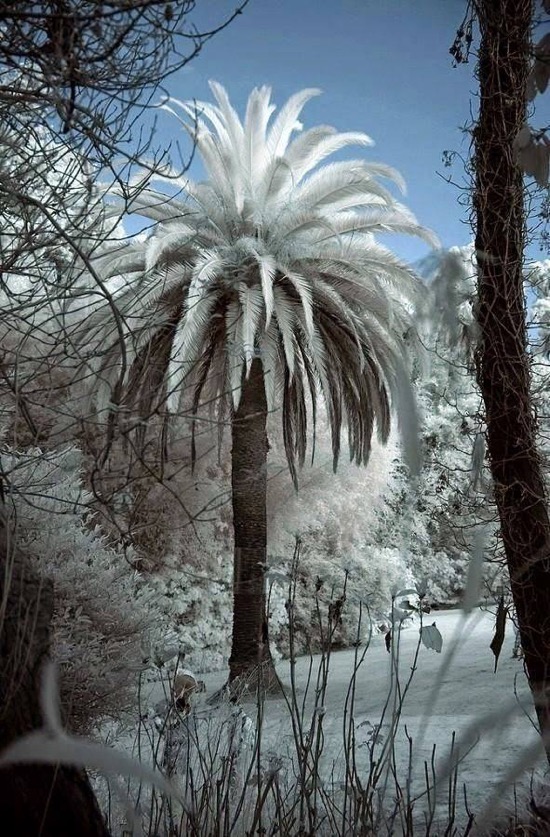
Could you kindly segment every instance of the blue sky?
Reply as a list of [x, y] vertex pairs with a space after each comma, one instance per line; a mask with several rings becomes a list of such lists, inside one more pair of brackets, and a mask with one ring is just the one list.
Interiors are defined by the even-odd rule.
[[[465, 184], [462, 161], [457, 157], [452, 167], [446, 169], [441, 158], [446, 149], [467, 157], [470, 137], [461, 131], [476, 110], [474, 58], [466, 65], [453, 67], [449, 50], [467, 5], [461, 0], [251, 0], [242, 15], [208, 43], [198, 57], [165, 85], [169, 94], [181, 99], [212, 99], [207, 80], [221, 81], [241, 114], [251, 88], [263, 84], [272, 85], [274, 102], [279, 106], [295, 91], [305, 87], [320, 87], [324, 94], [308, 103], [301, 116], [305, 127], [328, 123], [340, 130], [361, 130], [370, 135], [377, 145], [368, 149], [350, 149], [350, 156], [365, 155], [398, 168], [405, 178], [408, 190], [405, 201], [423, 224], [436, 231], [444, 247], [471, 241], [464, 195], [458, 187]], [[212, 26], [235, 7], [237, 0], [198, 0], [193, 19], [199, 28]], [[403, 258], [414, 261], [429, 252], [426, 243], [409, 237], [390, 236], [384, 242]], [[161, 119], [159, 138], [180, 137], [185, 152], [186, 139], [167, 115]], [[456, 186], [444, 181], [451, 176]]]

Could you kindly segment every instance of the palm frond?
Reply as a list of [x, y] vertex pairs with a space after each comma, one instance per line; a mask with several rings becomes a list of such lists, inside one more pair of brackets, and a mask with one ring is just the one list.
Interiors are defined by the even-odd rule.
[[300, 165], [293, 166], [293, 170], [296, 184], [300, 183], [304, 176], [319, 165], [329, 156], [347, 147], [356, 145], [369, 147], [374, 144], [372, 139], [367, 135], [361, 132], [347, 132], [328, 135], [320, 140], [308, 155], [304, 155]]
[[262, 176], [269, 159], [267, 152], [266, 133], [269, 120], [275, 109], [274, 105], [270, 103], [271, 88], [266, 86], [253, 90], [248, 101], [244, 123], [244, 137], [246, 165], [250, 174], [251, 182], [257, 182]]
[[276, 326], [272, 323], [262, 335], [260, 346], [264, 377], [264, 385], [268, 409], [271, 413], [276, 410], [280, 371], [283, 366], [280, 348], [280, 334]]
[[256, 348], [256, 337], [261, 317], [264, 312], [264, 298], [261, 289], [248, 286], [245, 282], [240, 282], [238, 289], [239, 299], [242, 311], [241, 320], [242, 348], [246, 369], [246, 375], [249, 374]]
[[267, 136], [267, 148], [270, 155], [276, 158], [284, 155], [291, 135], [296, 130], [301, 128], [300, 124], [297, 120], [305, 104], [312, 98], [320, 94], [321, 90], [314, 88], [310, 88], [298, 92], [291, 97], [280, 110]]
[[294, 375], [295, 351], [295, 345], [294, 328], [296, 320], [296, 304], [284, 292], [280, 285], [276, 284], [273, 289], [274, 293], [274, 314], [276, 318], [282, 341], [286, 365], [290, 376]]

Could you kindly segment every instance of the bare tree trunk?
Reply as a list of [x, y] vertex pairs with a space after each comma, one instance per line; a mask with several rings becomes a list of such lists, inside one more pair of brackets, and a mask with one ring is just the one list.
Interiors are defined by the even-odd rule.
[[529, 68], [530, 28], [532, 24], [532, 0], [476, 0], [481, 36], [478, 70], [480, 89], [480, 111], [475, 133], [475, 185], [474, 204], [478, 269], [478, 320], [481, 334], [477, 355], [477, 376], [485, 404], [488, 447], [496, 500], [529, 683], [535, 699], [540, 727], [546, 739], [546, 750], [550, 753], [549, 669], [550, 661], [550, 525], [541, 466], [536, 445], [536, 421], [532, 404], [526, 334], [526, 312], [523, 285], [523, 264], [525, 237], [524, 180], [514, 157], [513, 142], [526, 118], [526, 84]]
[[[21, 736], [43, 725], [39, 703], [41, 670], [49, 652], [50, 630], [53, 607], [53, 586], [40, 578], [25, 555], [15, 548], [6, 522], [0, 518], [0, 751]], [[30, 837], [110, 837], [85, 773], [75, 768], [57, 765], [12, 765], [0, 769], [0, 821], [3, 834]]]
[[268, 638], [265, 585], [267, 534], [267, 514], [266, 507], [268, 442], [266, 429], [267, 411], [262, 362], [255, 358], [248, 379], [243, 381], [241, 400], [232, 422], [232, 496], [234, 539], [234, 600], [232, 650], [229, 662], [231, 682], [238, 678], [245, 678], [255, 689], [258, 685], [271, 690], [277, 686]]

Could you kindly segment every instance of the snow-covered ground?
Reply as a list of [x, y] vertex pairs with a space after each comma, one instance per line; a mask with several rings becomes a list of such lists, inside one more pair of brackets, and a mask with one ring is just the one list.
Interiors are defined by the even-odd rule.
[[[448, 782], [444, 771], [453, 733], [462, 757], [459, 768], [457, 809], [464, 815], [461, 786], [465, 784], [469, 809], [478, 815], [489, 802], [491, 817], [496, 812], [491, 795], [529, 746], [537, 743], [537, 734], [525, 708], [532, 713], [522, 662], [512, 658], [513, 632], [510, 622], [496, 673], [494, 669], [494, 657], [489, 647], [495, 620], [490, 614], [476, 610], [466, 622], [461, 611], [440, 611], [426, 615], [424, 625], [435, 623], [444, 638], [442, 654], [418, 644], [418, 623], [401, 632], [398, 654], [399, 687], [391, 674], [393, 657], [387, 652], [383, 635], [374, 636], [357, 673], [353, 711], [358, 769], [366, 772], [370, 760], [369, 739], [382, 718], [381, 737], [374, 751], [378, 753], [387, 741], [392, 718], [393, 697], [382, 719], [388, 696], [405, 687], [414, 666], [415, 670], [402, 701], [400, 722], [395, 738], [395, 764], [399, 780], [404, 787], [408, 778], [409, 742], [406, 733], [413, 739], [411, 786], [418, 793], [425, 785], [425, 763], [431, 764], [435, 744], [436, 775], [441, 775], [438, 811], [445, 812]], [[326, 693], [322, 700], [322, 725], [324, 734], [323, 775], [336, 781], [344, 775], [344, 721], [349, 683], [360, 651], [337, 651], [331, 654]], [[288, 708], [284, 698], [269, 698], [264, 707], [262, 748], [285, 758], [292, 750], [292, 734]], [[309, 672], [313, 672], [306, 704], [306, 723], [314, 706], [316, 674], [321, 657], [303, 658], [296, 661], [296, 691], [300, 702], [305, 696]], [[227, 671], [204, 675], [207, 690], [206, 700], [225, 683]], [[474, 737], [480, 740], [472, 748], [473, 738], [461, 744], [462, 738], [473, 723], [479, 725]], [[288, 662], [281, 662], [277, 667], [283, 683], [290, 684]], [[214, 712], [205, 702], [196, 707], [197, 719]], [[253, 703], [244, 701], [245, 711], [254, 722], [257, 711]], [[529, 788], [530, 772], [523, 770], [523, 785]], [[509, 787], [503, 801], [508, 804], [514, 799]], [[502, 714], [505, 706], [516, 706], [511, 715]], [[421, 799], [416, 809], [420, 815], [423, 803]], [[492, 718], [495, 722], [491, 728], [486, 718]]]

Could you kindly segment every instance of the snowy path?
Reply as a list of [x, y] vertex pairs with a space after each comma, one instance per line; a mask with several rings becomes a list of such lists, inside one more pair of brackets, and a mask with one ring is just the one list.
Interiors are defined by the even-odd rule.
[[[397, 738], [397, 762], [404, 783], [407, 775], [407, 742], [404, 732], [405, 724], [414, 741], [414, 766], [413, 787], [422, 779], [425, 759], [430, 760], [433, 746], [437, 744], [438, 764], [448, 752], [453, 731], [460, 736], [474, 720], [514, 700], [514, 688], [529, 702], [528, 692], [521, 662], [511, 658], [513, 632], [510, 622], [496, 673], [490, 645], [494, 622], [492, 615], [476, 612], [466, 625], [452, 660], [443, 678], [435, 704], [429, 713], [430, 720], [421, 743], [418, 734], [438, 673], [444, 665], [453, 637], [464, 618], [459, 611], [433, 612], [425, 618], [425, 625], [435, 621], [443, 637], [443, 651], [440, 655], [422, 646], [419, 651], [416, 671], [403, 705], [402, 721]], [[489, 798], [491, 791], [529, 744], [538, 740], [532, 724], [524, 712], [517, 707], [512, 718], [499, 718], [494, 732], [483, 731], [480, 742], [466, 757], [460, 769], [459, 782], [467, 784], [468, 802], [473, 810], [479, 812]], [[386, 651], [383, 636], [375, 636], [357, 676], [354, 715], [356, 726], [365, 721], [377, 725], [388, 693], [391, 657]], [[329, 684], [324, 702], [325, 763], [341, 760], [344, 706], [355, 657], [354, 651], [342, 651], [331, 654]], [[277, 742], [278, 748], [290, 735], [288, 712], [283, 699], [270, 699], [266, 705], [264, 727], [268, 743]], [[399, 669], [402, 686], [410, 672], [418, 639], [418, 627], [412, 626], [401, 634]], [[303, 696], [310, 662], [308, 658], [299, 658], [295, 666], [299, 697]], [[210, 695], [226, 681], [226, 671], [204, 676]], [[283, 662], [277, 667], [283, 682], [289, 683], [288, 663]], [[365, 747], [359, 750], [367, 764], [369, 751]], [[314, 658], [313, 672], [317, 670], [319, 658]], [[248, 710], [252, 716], [255, 710], [251, 705]], [[369, 730], [363, 725], [363, 735]]]

